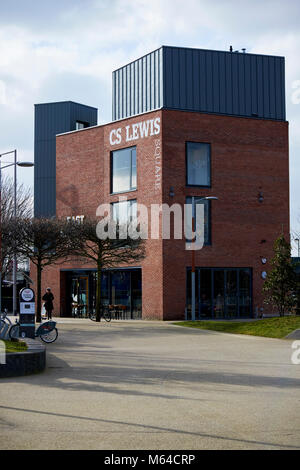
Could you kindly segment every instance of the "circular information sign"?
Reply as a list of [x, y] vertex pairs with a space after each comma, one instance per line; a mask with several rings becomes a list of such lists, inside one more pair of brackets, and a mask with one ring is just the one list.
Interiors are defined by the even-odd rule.
[[29, 288], [25, 288], [20, 292], [21, 298], [24, 302], [31, 302], [34, 297], [34, 292], [33, 290]]

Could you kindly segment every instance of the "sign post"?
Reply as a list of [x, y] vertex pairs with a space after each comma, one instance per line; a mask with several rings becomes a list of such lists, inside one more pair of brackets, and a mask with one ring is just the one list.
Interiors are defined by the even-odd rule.
[[26, 338], [24, 337], [35, 339], [35, 295], [34, 291], [30, 288], [25, 288], [20, 291], [20, 338]]

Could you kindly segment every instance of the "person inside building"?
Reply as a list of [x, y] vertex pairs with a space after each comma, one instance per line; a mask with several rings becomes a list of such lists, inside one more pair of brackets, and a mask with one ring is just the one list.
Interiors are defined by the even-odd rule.
[[46, 292], [42, 299], [45, 302], [44, 305], [48, 318], [48, 320], [52, 319], [52, 314], [54, 307], [53, 308], [53, 303], [54, 297], [51, 291], [51, 288], [47, 287]]

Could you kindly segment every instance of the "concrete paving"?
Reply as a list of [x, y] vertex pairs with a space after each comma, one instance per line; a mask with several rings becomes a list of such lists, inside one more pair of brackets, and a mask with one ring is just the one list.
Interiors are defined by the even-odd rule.
[[47, 346], [47, 370], [40, 375], [0, 380], [0, 449], [147, 449], [300, 449], [300, 365], [292, 365], [292, 341], [232, 335], [183, 328], [157, 322], [117, 322], [96, 324], [86, 320], [66, 320], [59, 323], [59, 338], [57, 342]]
[[286, 339], [289, 339], [300, 340], [300, 329], [298, 329], [294, 331], [287, 336]]

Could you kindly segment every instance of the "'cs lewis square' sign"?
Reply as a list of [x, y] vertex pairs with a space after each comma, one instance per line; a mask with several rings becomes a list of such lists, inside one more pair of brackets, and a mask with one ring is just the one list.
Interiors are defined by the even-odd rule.
[[161, 130], [160, 118], [156, 118], [126, 126], [126, 127], [114, 129], [110, 132], [110, 145], [112, 146], [121, 144], [125, 140], [126, 143], [140, 139], [143, 139], [148, 137], [155, 136], [159, 135]]

